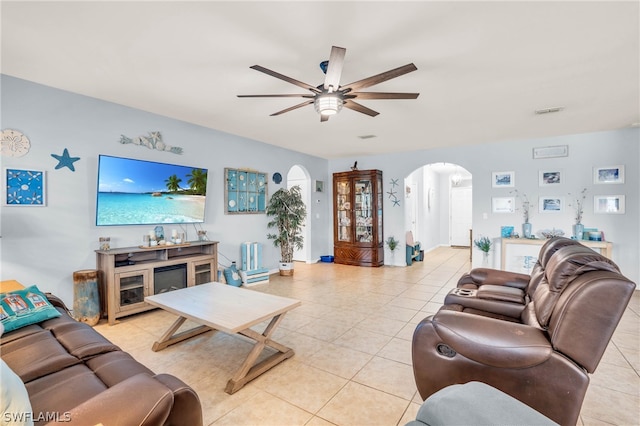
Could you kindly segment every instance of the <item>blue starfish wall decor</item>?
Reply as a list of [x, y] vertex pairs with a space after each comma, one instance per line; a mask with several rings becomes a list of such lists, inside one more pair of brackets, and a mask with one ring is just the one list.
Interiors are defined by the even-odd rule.
[[75, 168], [73, 163], [81, 159], [78, 157], [70, 157], [69, 153], [67, 148], [65, 148], [62, 155], [51, 154], [51, 156], [58, 160], [59, 162], [55, 167], [55, 169], [59, 169], [64, 167], [68, 167], [72, 172], [75, 172]]

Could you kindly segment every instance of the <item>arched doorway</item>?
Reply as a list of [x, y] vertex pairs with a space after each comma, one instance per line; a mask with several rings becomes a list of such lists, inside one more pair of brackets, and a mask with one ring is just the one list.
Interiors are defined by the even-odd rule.
[[440, 162], [425, 165], [411, 173], [405, 180], [405, 186], [407, 193], [405, 213], [405, 229], [413, 231], [415, 241], [420, 241], [423, 248], [429, 250], [439, 246], [459, 246], [468, 247], [470, 243], [470, 231], [472, 227], [472, 175], [464, 168], [455, 164]]
[[301, 195], [307, 209], [307, 219], [306, 223], [303, 227], [302, 234], [304, 242], [302, 250], [294, 250], [293, 259], [295, 261], [302, 261], [310, 264], [310, 235], [311, 235], [309, 223], [311, 200], [311, 182], [309, 173], [305, 168], [299, 165], [295, 165], [287, 172], [287, 190], [296, 185], [301, 188]]

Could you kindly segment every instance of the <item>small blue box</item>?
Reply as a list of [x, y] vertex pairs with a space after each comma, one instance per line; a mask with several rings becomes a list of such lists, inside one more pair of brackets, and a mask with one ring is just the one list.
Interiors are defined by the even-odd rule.
[[320, 258], [321, 262], [330, 263], [334, 261], [334, 256], [330, 255], [326, 255], [324, 256], [320, 256]]

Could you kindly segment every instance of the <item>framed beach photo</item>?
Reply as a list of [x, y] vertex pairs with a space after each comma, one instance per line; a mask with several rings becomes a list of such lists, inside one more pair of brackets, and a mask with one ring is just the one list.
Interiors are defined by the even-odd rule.
[[511, 171], [507, 171], [505, 172], [492, 172], [492, 187], [496, 188], [497, 187], [515, 187], [515, 172]]
[[563, 211], [564, 207], [564, 197], [554, 196], [540, 196], [539, 199], [539, 213], [559, 213]]
[[515, 209], [515, 197], [492, 197], [492, 213], [514, 213]]
[[562, 183], [562, 170], [539, 170], [539, 186], [547, 186], [558, 185]]
[[46, 206], [46, 176], [45, 171], [37, 170], [30, 170], [10, 168], [4, 168], [3, 193], [3, 206], [18, 206], [41, 207]]
[[594, 213], [601, 214], [625, 214], [625, 195], [608, 195], [606, 196], [594, 196]]
[[616, 166], [598, 167], [594, 168], [594, 184], [619, 184], [624, 183], [624, 165], [618, 165]]

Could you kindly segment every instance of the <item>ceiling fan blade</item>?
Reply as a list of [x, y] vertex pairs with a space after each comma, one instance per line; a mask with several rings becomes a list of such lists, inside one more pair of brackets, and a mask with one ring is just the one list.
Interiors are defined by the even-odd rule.
[[256, 98], [265, 97], [295, 97], [310, 98], [310, 99], [314, 98], [314, 95], [308, 94], [265, 94], [263, 95], [237, 95], [237, 97], [241, 98], [258, 97]]
[[313, 103], [314, 102], [313, 100], [309, 100], [285, 109], [269, 115], [271, 116], [275, 116], [294, 110], [305, 106]]
[[333, 92], [338, 90], [341, 73], [343, 68], [344, 60], [346, 49], [344, 48], [333, 46], [331, 50], [328, 66], [326, 73], [324, 85], [324, 89], [329, 89], [330, 86], [333, 86]]
[[366, 78], [346, 85], [339, 88], [342, 90], [349, 90], [353, 91], [372, 86], [408, 73], [417, 70], [417, 67], [412, 63]]
[[317, 88], [308, 84], [292, 78], [276, 72], [263, 67], [258, 65], [255, 65], [250, 67], [250, 68], [264, 73], [277, 78], [311, 91], [315, 93], [320, 93], [321, 91]]
[[348, 99], [346, 99], [343, 104], [344, 107], [373, 117], [377, 116], [379, 113], [369, 108], [357, 103], [352, 100]]
[[351, 99], [355, 98], [362, 99], [416, 99], [419, 95], [419, 93], [402, 93], [380, 92], [350, 92], [343, 97], [346, 99]]

